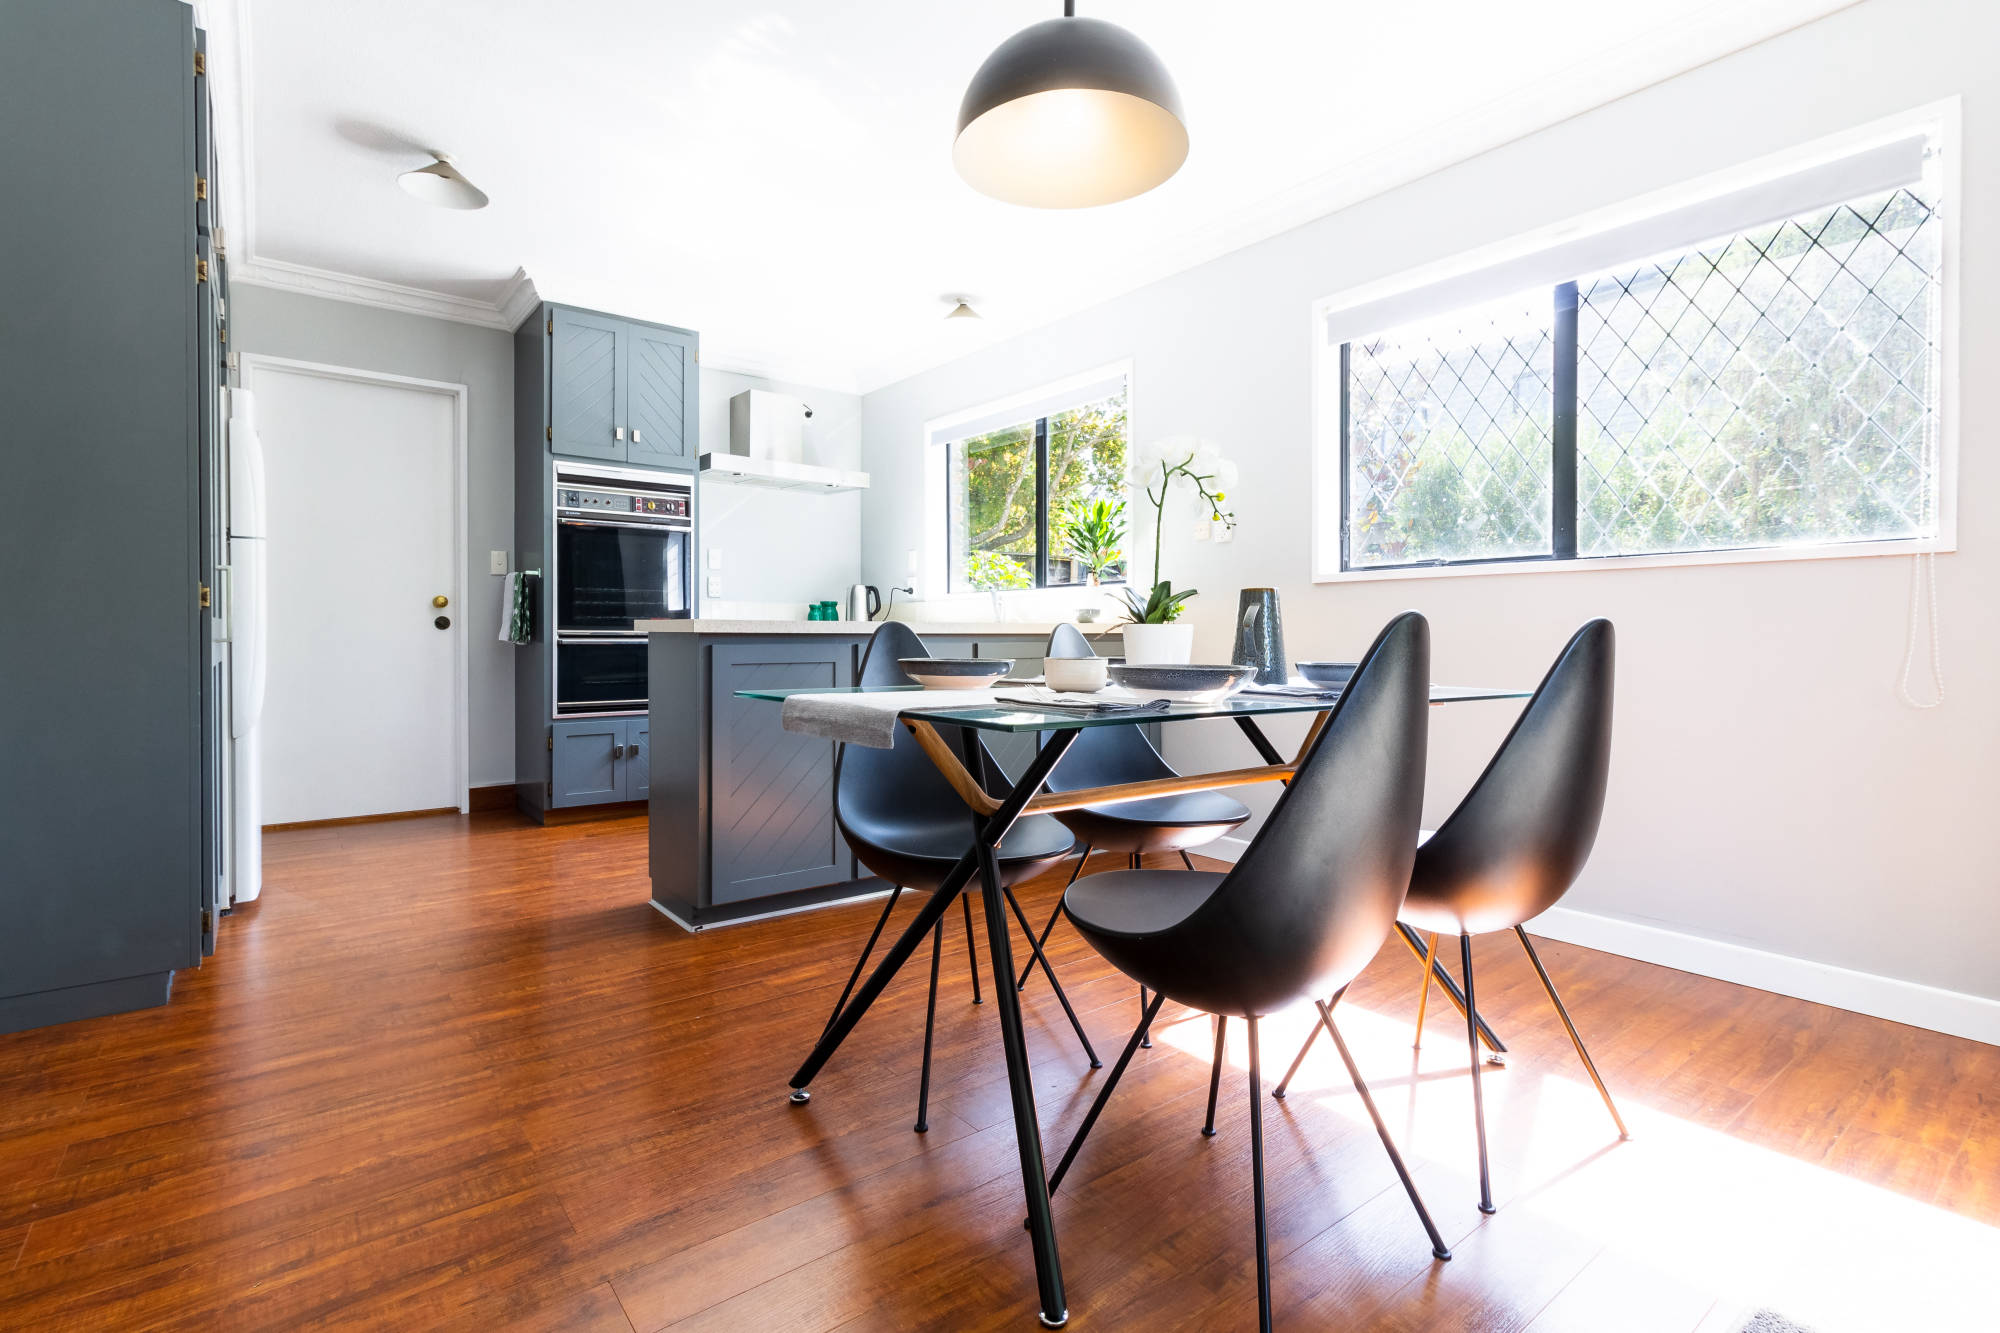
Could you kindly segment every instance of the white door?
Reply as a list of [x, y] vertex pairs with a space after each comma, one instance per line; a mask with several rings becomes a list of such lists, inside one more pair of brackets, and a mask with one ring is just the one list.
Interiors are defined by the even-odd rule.
[[457, 399], [449, 392], [252, 362], [249, 372], [265, 454], [268, 538], [268, 669], [262, 739], [263, 818], [268, 825], [463, 806], [458, 652], [464, 618], [458, 586]]

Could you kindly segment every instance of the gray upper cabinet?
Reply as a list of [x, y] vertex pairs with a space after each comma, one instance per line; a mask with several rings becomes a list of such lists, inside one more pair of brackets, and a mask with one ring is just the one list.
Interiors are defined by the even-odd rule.
[[556, 308], [548, 319], [550, 346], [550, 383], [548, 439], [552, 453], [596, 459], [624, 461], [626, 454], [622, 416], [624, 381], [623, 322], [583, 312]]
[[639, 323], [586, 311], [550, 306], [541, 318], [549, 344], [546, 443], [553, 454], [657, 468], [692, 469], [698, 449], [696, 364], [698, 339], [691, 331]]
[[693, 369], [693, 336], [635, 325], [627, 331], [629, 402], [626, 415], [630, 433], [628, 459], [631, 464], [667, 468], [692, 467], [699, 430], [694, 416], [696, 396], [688, 390]]

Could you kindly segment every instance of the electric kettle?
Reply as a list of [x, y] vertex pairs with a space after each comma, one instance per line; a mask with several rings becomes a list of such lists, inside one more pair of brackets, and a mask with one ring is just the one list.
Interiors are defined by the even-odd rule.
[[871, 621], [882, 610], [880, 591], [873, 585], [854, 584], [851, 588], [847, 598], [845, 618], [851, 621]]

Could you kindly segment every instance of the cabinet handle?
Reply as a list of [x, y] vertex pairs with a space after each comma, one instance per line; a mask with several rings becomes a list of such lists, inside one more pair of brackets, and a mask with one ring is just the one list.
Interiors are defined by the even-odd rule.
[[641, 433], [640, 428], [632, 428], [632, 443], [636, 444], [641, 442]]
[[625, 428], [620, 425], [614, 428], [614, 439], [618, 441], [623, 441], [625, 437]]

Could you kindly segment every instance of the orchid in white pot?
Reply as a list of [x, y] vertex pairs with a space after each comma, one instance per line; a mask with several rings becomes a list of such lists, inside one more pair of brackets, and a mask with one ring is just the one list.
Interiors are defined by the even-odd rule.
[[1165, 520], [1169, 499], [1175, 490], [1191, 493], [1200, 513], [1200, 535], [1206, 537], [1213, 524], [1221, 524], [1224, 532], [1234, 529], [1235, 515], [1223, 505], [1236, 477], [1236, 467], [1213, 445], [1190, 437], [1173, 437], [1133, 450], [1130, 475], [1134, 490], [1143, 493], [1147, 504], [1136, 507], [1140, 523], [1151, 521], [1155, 547], [1150, 590], [1143, 599], [1128, 586], [1121, 590], [1127, 605], [1127, 620], [1122, 628], [1126, 660], [1136, 663], [1185, 663], [1192, 659], [1192, 626], [1179, 622], [1180, 614], [1197, 589], [1175, 590], [1170, 581], [1160, 578]]

